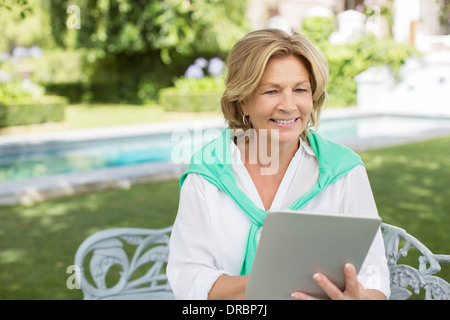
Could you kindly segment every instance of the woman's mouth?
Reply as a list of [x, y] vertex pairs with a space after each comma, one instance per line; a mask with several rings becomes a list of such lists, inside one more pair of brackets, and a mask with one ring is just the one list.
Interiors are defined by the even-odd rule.
[[299, 118], [293, 118], [295, 119], [285, 120], [275, 119], [271, 119], [271, 121], [275, 123], [278, 126], [285, 127], [289, 127], [295, 124]]

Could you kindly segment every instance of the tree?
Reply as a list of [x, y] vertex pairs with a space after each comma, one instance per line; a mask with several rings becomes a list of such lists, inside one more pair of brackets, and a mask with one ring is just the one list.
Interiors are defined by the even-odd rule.
[[28, 13], [30, 13], [32, 10], [28, 4], [28, 0], [0, 0], [0, 10], [5, 9], [9, 11], [10, 12], [14, 12], [14, 8], [18, 8], [20, 9], [18, 12], [21, 18], [24, 19]]
[[[127, 86], [129, 93], [127, 99], [136, 94], [143, 82], [153, 82], [155, 87], [152, 94], [162, 85], [170, 85], [171, 78], [182, 73], [196, 55], [225, 56], [234, 43], [248, 31], [247, 20], [245, 16], [247, 8], [247, 0], [121, 0], [79, 0], [76, 5], [80, 7], [81, 25], [80, 30], [69, 30], [61, 20], [62, 14], [72, 2], [65, 0], [51, 0], [50, 5], [52, 21], [52, 30], [56, 43], [63, 47], [71, 46], [101, 50], [101, 61], [95, 61], [98, 65], [93, 75], [99, 75], [107, 63], [109, 70], [114, 67], [116, 80], [122, 83], [118, 87]], [[69, 32], [76, 31], [76, 40], [72, 45], [68, 40]], [[152, 74], [144, 74], [142, 67], [148, 66]], [[154, 72], [163, 72], [156, 76]]]
[[0, 0], [0, 53], [5, 52], [11, 53], [16, 46], [40, 46], [51, 45], [52, 39], [48, 35], [48, 31], [46, 22], [48, 18], [44, 11], [42, 1], [34, 1], [29, 3], [25, 0]]

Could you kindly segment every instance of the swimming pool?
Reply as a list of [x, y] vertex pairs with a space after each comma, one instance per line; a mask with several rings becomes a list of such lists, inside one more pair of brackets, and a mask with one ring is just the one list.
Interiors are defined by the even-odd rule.
[[[124, 132], [119, 136], [97, 138], [93, 136], [69, 141], [55, 137], [50, 140], [39, 143], [17, 144], [0, 144], [0, 184], [4, 182], [43, 177], [102, 169], [133, 165], [143, 163], [181, 161], [174, 158], [174, 147], [189, 151], [183, 155], [185, 161], [200, 147], [220, 133], [224, 126], [219, 124], [207, 127], [198, 125], [190, 128], [186, 127], [176, 127], [164, 132], [157, 132], [128, 135]], [[417, 138], [431, 132], [450, 131], [450, 118], [440, 118], [409, 116], [381, 115], [360, 116], [329, 118], [322, 120], [318, 132], [331, 139], [347, 145], [353, 149], [362, 150], [362, 145], [373, 146], [387, 144], [387, 141], [398, 141], [413, 137]]]

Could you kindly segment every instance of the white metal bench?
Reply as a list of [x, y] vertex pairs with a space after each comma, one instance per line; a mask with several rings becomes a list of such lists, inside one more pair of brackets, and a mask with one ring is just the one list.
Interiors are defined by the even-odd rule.
[[75, 257], [75, 265], [79, 267], [80, 273], [80, 284], [85, 300], [96, 299], [145, 300], [169, 300], [174, 299], [165, 271], [168, 255], [169, 238], [172, 227], [160, 229], [128, 228], [115, 228], [98, 231], [84, 240], [77, 250]]
[[[103, 230], [95, 233], [84, 240], [76, 252], [75, 263], [80, 269], [80, 283], [84, 299], [131, 299], [135, 300], [146, 299], [170, 300], [174, 298], [165, 273], [168, 256], [171, 227], [160, 229], [128, 228], [115, 228]], [[382, 228], [391, 279], [391, 300], [407, 300], [413, 293], [418, 294], [423, 290], [425, 291], [425, 300], [450, 300], [450, 285], [446, 280], [434, 275], [441, 270], [440, 262], [450, 262], [450, 255], [442, 255], [434, 254], [420, 242], [404, 230], [388, 224], [383, 223]], [[398, 263], [401, 258], [406, 256], [413, 247], [419, 252], [418, 267]]]

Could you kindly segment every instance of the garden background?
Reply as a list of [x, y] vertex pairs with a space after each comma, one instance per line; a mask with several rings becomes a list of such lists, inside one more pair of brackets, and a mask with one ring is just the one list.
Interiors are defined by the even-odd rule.
[[[163, 1], [101, 0], [92, 1], [40, 0], [0, 0], [0, 133], [4, 135], [119, 125], [218, 117], [218, 101], [224, 88], [223, 77], [226, 70], [226, 57], [233, 44], [251, 29], [246, 13], [248, 2], [244, 0], [167, 0]], [[83, 239], [98, 230], [114, 227], [139, 226], [158, 228], [172, 224], [177, 210], [178, 181], [169, 181], [132, 187], [128, 190], [115, 190], [29, 204], [0, 208], [0, 299], [81, 299], [81, 291], [66, 288], [66, 267], [72, 264], [76, 249]], [[428, 142], [365, 152], [360, 155], [366, 163], [381, 216], [386, 222], [401, 226], [427, 244], [434, 253], [449, 253], [449, 198], [445, 196], [449, 174], [449, 137]], [[395, 75], [409, 57], [421, 54], [414, 47], [394, 41], [391, 35], [381, 40], [370, 34], [348, 44], [334, 45], [327, 40], [337, 26], [334, 17], [312, 17], [304, 19], [298, 31], [310, 38], [327, 56], [330, 66], [329, 97], [328, 108], [356, 105], [356, 84], [353, 78], [373, 65], [388, 65]], [[383, 13], [389, 22], [392, 2], [388, 1]], [[446, 269], [442, 273], [448, 281], [450, 271]]]

